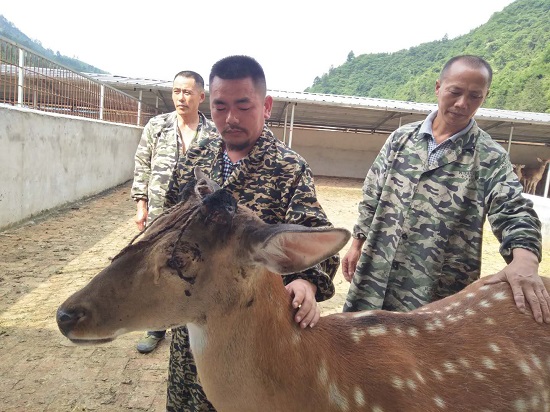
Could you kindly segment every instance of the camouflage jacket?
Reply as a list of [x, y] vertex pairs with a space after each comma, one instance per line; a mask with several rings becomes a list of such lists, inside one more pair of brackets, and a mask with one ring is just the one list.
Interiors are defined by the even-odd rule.
[[[266, 126], [262, 134], [249, 154], [233, 172], [227, 180], [223, 183], [223, 147], [221, 138], [206, 137], [188, 150], [186, 158], [178, 166], [176, 182], [166, 200], [172, 205], [177, 202], [176, 188], [182, 189], [185, 183], [193, 177], [193, 167], [198, 166], [217, 183], [230, 191], [239, 203], [251, 209], [265, 222], [270, 224], [285, 223], [299, 224], [310, 227], [332, 226], [317, 199], [312, 173], [306, 161], [299, 155], [273, 136], [274, 135]], [[335, 291], [333, 280], [339, 265], [339, 255], [337, 254], [318, 265], [300, 274], [287, 275], [284, 280], [286, 285], [296, 278], [307, 279], [317, 286], [316, 300], [321, 301], [332, 297]]]
[[428, 165], [427, 140], [418, 132], [422, 122], [416, 122], [402, 127], [391, 134], [366, 176], [363, 188], [363, 199], [359, 205], [359, 217], [354, 229], [354, 237], [366, 236], [361, 256], [344, 306], [344, 311], [379, 309], [406, 311], [457, 292], [480, 277], [483, 227], [485, 219], [489, 219], [493, 232], [501, 243], [500, 252], [506, 262], [511, 262], [513, 248], [527, 248], [541, 258], [541, 225], [531, 202], [522, 196], [522, 188], [512, 168], [507, 152], [474, 122], [468, 132], [458, 138], [435, 164]]
[[[181, 144], [177, 134], [177, 113], [175, 111], [153, 117], [145, 126], [135, 155], [135, 163], [134, 178], [131, 193], [132, 198], [136, 201], [142, 199], [148, 200], [148, 216], [147, 223], [149, 223], [161, 214], [165, 207], [165, 196], [177, 164], [181, 150]], [[191, 145], [197, 140], [216, 133], [215, 125], [199, 112], [199, 123], [196, 136]]]

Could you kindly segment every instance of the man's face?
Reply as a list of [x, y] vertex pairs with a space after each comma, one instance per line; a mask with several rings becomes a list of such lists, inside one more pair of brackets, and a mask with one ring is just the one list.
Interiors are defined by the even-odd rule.
[[242, 151], [252, 148], [262, 132], [266, 120], [271, 116], [272, 100], [271, 96], [264, 97], [262, 91], [256, 88], [251, 78], [226, 80], [215, 76], [210, 85], [210, 95], [211, 117], [222, 137], [228, 151]]
[[473, 68], [459, 60], [450, 67], [443, 79], [437, 80], [435, 89], [438, 100], [438, 112], [437, 117], [449, 128], [457, 132], [465, 128], [479, 107], [481, 106], [488, 94], [488, 78], [489, 74], [485, 68]]
[[197, 113], [200, 104], [205, 98], [205, 94], [195, 83], [195, 79], [179, 76], [173, 81], [172, 96], [173, 102], [177, 112], [181, 116]]

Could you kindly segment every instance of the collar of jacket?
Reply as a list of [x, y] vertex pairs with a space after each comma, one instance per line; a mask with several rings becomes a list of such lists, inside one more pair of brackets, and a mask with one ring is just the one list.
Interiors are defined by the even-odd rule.
[[[475, 147], [478, 138], [480, 134], [481, 130], [478, 126], [476, 121], [474, 120], [471, 127], [467, 131], [461, 135], [453, 142], [453, 146], [455, 149], [460, 148], [463, 150], [473, 150]], [[421, 126], [422, 122], [418, 122], [412, 131], [415, 136], [414, 139], [418, 142], [423, 138], [423, 134], [418, 133]]]
[[[177, 121], [177, 113], [178, 112], [174, 111], [170, 112], [165, 115], [164, 122], [162, 126], [162, 132], [166, 132], [166, 129], [172, 130]], [[200, 111], [198, 112], [199, 118], [199, 122], [197, 126], [197, 132], [200, 132], [203, 127], [207, 124], [207, 120], [205, 115], [201, 112]]]

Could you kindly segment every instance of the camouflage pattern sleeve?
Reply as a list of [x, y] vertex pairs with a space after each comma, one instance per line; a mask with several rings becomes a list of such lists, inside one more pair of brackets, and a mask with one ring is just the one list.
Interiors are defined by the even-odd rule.
[[510, 263], [513, 257], [511, 252], [515, 248], [521, 248], [529, 250], [535, 254], [540, 262], [542, 257], [542, 244], [541, 223], [533, 207], [532, 201], [522, 196], [522, 187], [513, 171], [512, 163], [503, 155], [500, 162], [489, 169], [492, 173], [485, 183], [490, 186], [484, 192], [489, 194], [485, 201], [488, 206], [488, 218], [494, 234], [500, 242], [500, 252], [506, 262]]
[[[306, 163], [302, 168], [302, 172], [297, 178], [297, 183], [285, 217], [286, 223], [298, 224], [310, 227], [333, 226], [329, 221], [317, 198], [312, 173]], [[334, 295], [335, 291], [333, 280], [338, 269], [340, 261], [339, 254], [335, 254], [319, 264], [301, 273], [293, 274], [285, 276], [284, 281], [287, 284], [298, 278], [307, 280], [316, 285], [317, 289], [316, 294], [316, 300], [320, 302], [329, 299]]]
[[353, 237], [365, 239], [372, 221], [374, 217], [383, 188], [385, 179], [385, 175], [387, 168], [387, 154], [389, 153], [395, 133], [394, 131], [389, 137], [375, 159], [365, 178], [362, 189], [363, 197], [358, 206], [358, 219], [352, 231]]
[[154, 137], [150, 121], [143, 129], [140, 141], [136, 150], [135, 157], [134, 179], [131, 191], [131, 197], [135, 200], [148, 199], [148, 186], [151, 174], [151, 158], [154, 144]]

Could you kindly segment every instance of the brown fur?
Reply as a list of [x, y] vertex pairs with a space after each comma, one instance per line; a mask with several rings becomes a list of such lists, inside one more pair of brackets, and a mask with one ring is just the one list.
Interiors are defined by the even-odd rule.
[[[291, 225], [266, 225], [241, 206], [235, 213], [205, 199], [194, 214], [184, 212], [200, 200], [192, 199], [186, 204], [181, 204], [152, 227], [143, 240], [128, 248], [82, 290], [70, 297], [60, 307], [57, 318], [60, 329], [71, 341], [109, 339], [131, 330], [156, 330], [184, 324], [188, 325], [192, 348], [205, 392], [218, 411], [266, 411], [327, 412], [377, 411], [381, 412], [468, 411], [550, 411], [550, 325], [537, 324], [530, 315], [522, 315], [515, 306], [509, 285], [505, 283], [485, 287], [482, 279], [455, 295], [409, 313], [373, 312], [325, 315], [314, 328], [300, 329], [294, 321], [290, 298], [278, 274], [302, 270], [332, 254], [346, 243], [350, 234], [340, 229], [307, 229]], [[168, 263], [174, 253], [186, 278], [192, 278], [193, 282], [183, 279]], [[187, 251], [192, 246], [200, 250], [200, 257]], [[150, 305], [142, 305], [144, 297], [154, 302]], [[210, 220], [215, 205], [217, 215]]]
[[522, 172], [522, 176], [521, 181], [524, 187], [524, 192], [530, 194], [536, 194], [536, 189], [538, 184], [542, 178], [544, 174], [547, 165], [550, 161], [550, 159], [546, 159], [536, 158], [540, 166], [530, 167], [525, 167]]

